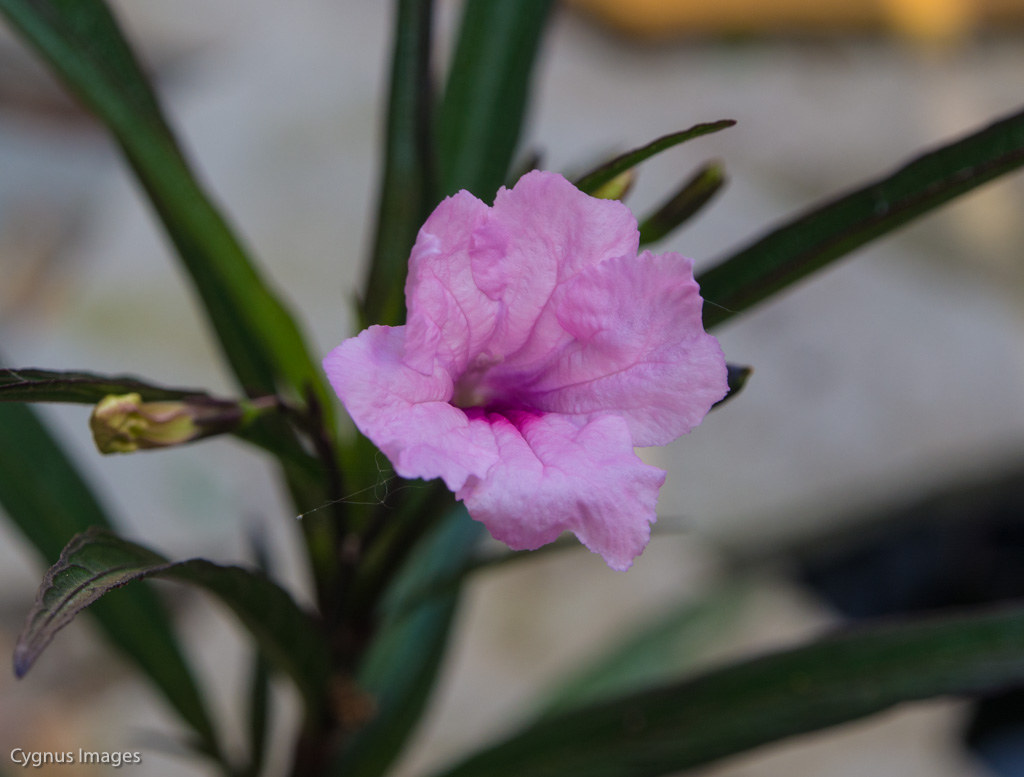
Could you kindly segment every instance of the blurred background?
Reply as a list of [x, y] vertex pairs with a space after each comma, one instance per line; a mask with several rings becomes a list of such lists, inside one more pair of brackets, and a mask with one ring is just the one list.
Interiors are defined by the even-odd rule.
[[[687, 620], [672, 651], [677, 673], [805, 639], [847, 619], [990, 601], [1024, 593], [1024, 180], [1011, 176], [874, 245], [717, 332], [730, 361], [756, 370], [742, 395], [676, 444], [642, 454], [668, 471], [653, 543], [629, 573], [614, 573], [582, 548], [545, 553], [479, 573], [469, 587], [435, 704], [398, 774], [419, 774], [517, 726], [558, 683], [659, 615], [678, 610]], [[796, 0], [640, 1], [576, 0], [559, 8], [544, 45], [523, 152], [540, 151], [545, 169], [576, 173], [612, 154], [701, 121], [736, 118], [738, 126], [672, 150], [643, 167], [627, 205], [644, 215], [705, 161], [722, 160], [730, 183], [697, 219], [657, 247], [694, 257], [698, 270], [809, 204], [885, 173], [918, 152], [988, 123], [1024, 103], [1024, 3], [1020, 0]], [[324, 354], [353, 331], [351, 305], [370, 245], [391, 32], [391, 4], [372, 0], [122, 1], [114, 3], [199, 171]], [[232, 393], [183, 278], [110, 142], [5, 30], [0, 36], [0, 356], [3, 366], [136, 373], [158, 382]], [[43, 409], [128, 535], [171, 556], [245, 562], [252, 531], [272, 538], [275, 573], [308, 600], [294, 521], [258, 454], [221, 439], [167, 452], [101, 458], [91, 445], [85, 408]], [[173, 756], [175, 724], [156, 698], [97, 639], [85, 619], [68, 627], [25, 681], [0, 672], [0, 750], [143, 750], [137, 775], [205, 775], [201, 765]], [[1024, 701], [1013, 693], [981, 702], [929, 702], [754, 752], [699, 772], [703, 775], [1024, 775]], [[194, 659], [229, 719], [248, 672], [248, 654], [227, 616], [192, 591], [168, 587]], [[0, 653], [9, 655], [45, 566], [14, 530], [0, 523]], [[458, 19], [458, 2], [438, 2], [437, 51], [446, 52]], [[283, 687], [276, 727], [282, 745], [294, 727], [294, 700]]]

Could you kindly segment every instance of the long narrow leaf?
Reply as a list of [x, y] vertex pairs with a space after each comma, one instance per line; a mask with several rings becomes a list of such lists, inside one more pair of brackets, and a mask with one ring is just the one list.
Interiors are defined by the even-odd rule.
[[357, 677], [360, 688], [373, 698], [377, 709], [375, 718], [357, 734], [333, 772], [348, 777], [378, 777], [387, 771], [419, 719], [434, 683], [445, 649], [460, 590], [455, 584], [436, 596], [421, 597], [420, 593], [449, 578], [466, 560], [480, 536], [482, 525], [472, 521], [460, 506], [418, 546], [387, 594], [379, 633], [365, 656]]
[[629, 633], [612, 648], [556, 686], [546, 697], [543, 714], [547, 716], [579, 707], [584, 704], [644, 688], [682, 676], [702, 650], [734, 623], [747, 590], [738, 585], [731, 585], [710, 592], [660, 615], [649, 623]]
[[73, 538], [47, 573], [15, 648], [14, 667], [19, 678], [25, 674], [58, 631], [69, 623], [81, 611], [115, 588], [149, 577], [165, 578], [198, 585], [216, 596], [233, 611], [258, 641], [264, 654], [278, 669], [292, 677], [313, 713], [319, 713], [329, 675], [328, 649], [315, 623], [300, 609], [286, 592], [264, 576], [238, 567], [217, 565], [201, 558], [172, 563], [148, 549], [121, 539], [105, 528], [92, 527]]
[[520, 133], [526, 108], [529, 83], [540, 41], [552, 4], [551, 0], [466, 0], [457, 46], [449, 74], [439, 120], [438, 144], [440, 155], [443, 195], [465, 189], [489, 202], [506, 179]]
[[[94, 404], [111, 394], [138, 393], [144, 401], [193, 400], [200, 404], [253, 407], [259, 401], [265, 409], [270, 397], [257, 398], [251, 406], [241, 402], [216, 398], [196, 389], [162, 387], [130, 376], [112, 376], [86, 372], [2, 368], [0, 372], [0, 402]], [[304, 450], [296, 439], [268, 426], [280, 426], [280, 418], [272, 421], [269, 417], [253, 417], [235, 432], [238, 437], [268, 450], [278, 456], [295, 477], [293, 481], [309, 489], [311, 495], [321, 488], [322, 464]]]
[[[110, 522], [94, 495], [31, 408], [17, 404], [0, 404], [0, 427], [3, 437], [0, 446], [0, 505], [46, 561], [56, 559], [72, 536], [92, 526], [110, 527]], [[217, 750], [213, 725], [191, 672], [183, 657], [169, 619], [160, 601], [149, 588], [141, 586], [120, 594], [117, 602], [99, 602], [92, 611], [109, 640], [135, 663], [165, 696], [170, 704], [196, 732], [212, 754]]]
[[964, 138], [915, 159], [892, 174], [797, 217], [727, 258], [698, 278], [704, 299], [711, 303], [704, 307], [705, 327], [716, 326], [872, 240], [894, 230], [921, 215], [978, 186], [1024, 165], [1024, 112], [1019, 112]]
[[0, 10], [16, 30], [32, 45], [68, 87], [112, 131], [171, 237], [202, 299], [225, 354], [243, 388], [250, 393], [271, 394], [281, 387], [290, 389], [296, 398], [304, 399], [312, 390], [326, 409], [329, 398], [294, 320], [259, 276], [237, 239], [190, 171], [145, 77], [103, 0], [0, 0]]
[[260, 777], [265, 762], [268, 743], [268, 733], [271, 711], [271, 700], [270, 687], [271, 675], [269, 662], [258, 648], [254, 653], [252, 666], [250, 670], [247, 700], [247, 725], [249, 759], [245, 774], [249, 777]]
[[654, 213], [639, 224], [640, 246], [657, 241], [670, 234], [706, 206], [724, 186], [726, 180], [721, 163], [713, 162], [701, 168], [688, 180]]
[[400, 325], [404, 320], [404, 287], [409, 255], [419, 229], [437, 200], [433, 138], [431, 129], [433, 92], [430, 80], [432, 15], [433, 0], [396, 0], [397, 14], [384, 161], [375, 243], [364, 301], [364, 324]]
[[[249, 755], [245, 773], [246, 777], [260, 777], [265, 762], [268, 742], [268, 729], [271, 715], [272, 699], [270, 686], [271, 676], [271, 667], [260, 647], [255, 646], [250, 673], [247, 698], [248, 738], [247, 742]], [[270, 567], [270, 555], [264, 534], [253, 532], [250, 538], [256, 567], [262, 574], [268, 574]]]
[[714, 133], [735, 125], [735, 120], [720, 120], [718, 121], [698, 124], [686, 130], [663, 136], [643, 146], [620, 155], [578, 179], [575, 184], [581, 191], [592, 193], [617, 176], [655, 155], [682, 143], [705, 135]]
[[[259, 398], [250, 404], [245, 401], [219, 399], [194, 389], [161, 387], [129, 376], [111, 376], [92, 373], [0, 368], [0, 402], [94, 404], [111, 394], [138, 393], [144, 401], [164, 401], [187, 400], [202, 406], [237, 410], [248, 414], [258, 402], [264, 410], [271, 398]], [[299, 445], [298, 440], [277, 430], [267, 428], [267, 422], [280, 425], [282, 419], [273, 420], [253, 414], [240, 420], [240, 425], [232, 430], [238, 438], [269, 450], [289, 469], [291, 483], [302, 484], [310, 499], [321, 487], [322, 465]]]
[[[279, 457], [297, 510], [303, 512], [340, 497], [344, 491], [333, 447], [333, 404], [293, 318], [256, 272], [240, 243], [192, 173], [128, 44], [103, 0], [0, 0], [0, 12], [46, 61], [69, 88], [112, 131], [191, 276], [222, 349], [244, 391], [251, 395], [287, 393], [293, 402], [309, 403], [309, 416], [317, 428], [311, 431], [319, 446], [316, 462], [305, 452], [292, 427], [278, 417], [259, 418], [243, 435]], [[329, 596], [336, 573], [336, 523], [345, 506], [335, 500], [331, 514], [317, 514], [302, 524], [323, 608], [333, 606]]]
[[718, 409], [726, 403], [736, 398], [744, 388], [746, 384], [753, 372], [752, 367], [727, 363], [727, 376], [728, 394], [713, 405], [711, 409]]
[[723, 668], [691, 680], [599, 704], [539, 722], [510, 739], [476, 755], [438, 777], [644, 777], [670, 774], [783, 738], [828, 727], [869, 715], [903, 702], [945, 695], [966, 695], [994, 691], [1024, 682], [1024, 609], [1020, 607], [869, 628], [828, 638], [799, 648]]
[[54, 371], [35, 369], [14, 369], [0, 368], [0, 402], [47, 402], [93, 404], [112, 394], [138, 393], [144, 401], [160, 401], [200, 397], [213, 400], [202, 391], [188, 389], [160, 387], [129, 376], [107, 376], [86, 372]]

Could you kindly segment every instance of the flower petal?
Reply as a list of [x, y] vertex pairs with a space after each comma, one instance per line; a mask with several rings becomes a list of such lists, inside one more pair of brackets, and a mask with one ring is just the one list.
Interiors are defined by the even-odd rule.
[[485, 256], [488, 250], [474, 239], [474, 232], [488, 220], [490, 208], [467, 191], [461, 191], [439, 204], [419, 232], [411, 254], [405, 292], [408, 308], [405, 362], [426, 375], [433, 372], [435, 358], [440, 359], [454, 378], [464, 372], [471, 358], [475, 357], [493, 334], [499, 305], [478, 288], [472, 270], [472, 255]]
[[463, 411], [448, 404], [452, 394], [452, 382], [447, 372], [439, 365], [428, 376], [408, 366], [402, 358], [406, 348], [405, 327], [373, 326], [335, 348], [324, 360], [324, 368], [331, 383], [359, 430], [369, 437], [388, 458], [399, 475], [405, 478], [442, 478], [449, 489], [455, 491], [462, 487], [468, 477], [483, 477], [499, 456], [489, 424], [480, 419], [470, 420]]
[[698, 425], [714, 403], [728, 392], [725, 360], [717, 340], [704, 331], [701, 316], [702, 300], [692, 273], [692, 261], [677, 254], [654, 255], [646, 251], [639, 258], [621, 257], [584, 270], [568, 285], [557, 309], [558, 322], [573, 339], [562, 351], [556, 361], [530, 385], [522, 388], [521, 401], [542, 410], [586, 417], [610, 412], [627, 420], [635, 446], [664, 445]]
[[624, 254], [635, 255], [639, 239], [635, 218], [621, 203], [590, 198], [556, 173], [534, 172], [522, 177], [512, 190], [500, 189], [492, 209], [464, 190], [441, 203], [421, 229], [411, 256], [406, 295], [409, 310], [406, 362], [427, 375], [436, 355], [455, 379], [479, 365], [486, 367], [515, 355], [518, 370], [550, 360], [552, 349], [565, 338], [555, 318], [556, 290], [583, 269]]
[[476, 409], [469, 414], [486, 419], [492, 429], [500, 458], [483, 479], [472, 476], [455, 496], [464, 500], [471, 517], [484, 523], [494, 537], [514, 549], [534, 549], [555, 540], [564, 531], [572, 531], [592, 551], [601, 555], [612, 569], [626, 570], [647, 545], [654, 520], [658, 492], [666, 473], [643, 463], [633, 451], [626, 422], [613, 416], [602, 416], [581, 424], [565, 416], [515, 410], [485, 415]]
[[[522, 177], [512, 189], [498, 191], [490, 221], [480, 231], [506, 235], [506, 243], [499, 259], [488, 264], [486, 276], [492, 289], [500, 288], [505, 307], [500, 329], [501, 337], [500, 353], [508, 360], [507, 372], [528, 372], [549, 361], [554, 349], [564, 344], [564, 334], [555, 317], [556, 306], [569, 281], [582, 271], [623, 255], [636, 256], [640, 237], [636, 221], [627, 207], [617, 201], [596, 199], [583, 193], [559, 174], [535, 171]], [[478, 277], [485, 277], [482, 268], [474, 268]]]

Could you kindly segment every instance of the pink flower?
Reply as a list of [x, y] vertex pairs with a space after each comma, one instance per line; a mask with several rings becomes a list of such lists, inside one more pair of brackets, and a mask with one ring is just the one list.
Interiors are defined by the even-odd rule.
[[556, 173], [534, 172], [497, 194], [493, 209], [464, 190], [442, 202], [423, 225], [412, 251], [406, 288], [407, 325], [398, 327], [373, 326], [335, 348], [323, 362], [327, 375], [358, 428], [384, 452], [402, 478], [441, 478], [492, 535], [514, 549], [536, 549], [569, 530], [615, 569], [626, 570], [648, 543], [664, 472], [640, 461], [633, 446], [663, 445], [691, 430], [727, 391], [725, 362], [717, 340], [703, 331], [700, 295], [690, 260], [676, 254], [637, 254], [639, 237], [635, 219], [623, 204], [588, 197]]

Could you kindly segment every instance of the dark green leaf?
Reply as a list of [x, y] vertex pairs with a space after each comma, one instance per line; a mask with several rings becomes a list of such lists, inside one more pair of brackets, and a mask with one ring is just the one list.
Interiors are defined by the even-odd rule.
[[688, 220], [708, 204], [724, 185], [726, 181], [723, 166], [718, 162], [713, 162], [704, 166], [690, 179], [663, 205], [653, 214], [639, 224], [640, 246], [657, 241], [668, 235]]
[[[146, 79], [103, 0], [0, 0], [0, 10], [72, 91], [112, 131], [185, 264], [226, 357], [244, 391], [251, 395], [285, 394], [309, 411], [301, 414], [317, 443], [317, 460], [305, 452], [293, 428], [279, 417], [260, 417], [243, 436], [272, 452], [281, 460], [291, 494], [300, 512], [339, 498], [344, 491], [333, 448], [333, 404], [293, 318], [256, 272], [240, 243], [192, 173], [167, 124]], [[335, 575], [335, 517], [319, 513], [303, 524], [322, 606], [330, 606], [326, 596]], [[345, 505], [337, 501], [329, 512], [342, 513]]]
[[451, 577], [468, 557], [481, 534], [482, 525], [470, 519], [460, 505], [429, 535], [420, 543], [393, 583], [384, 601], [381, 626], [359, 669], [357, 682], [374, 700], [377, 711], [375, 718], [357, 734], [336, 767], [335, 773], [347, 777], [377, 777], [385, 773], [420, 717], [434, 683], [445, 649], [460, 590], [460, 586], [451, 586], [435, 597], [423, 598], [420, 593]]
[[575, 708], [585, 703], [607, 698], [681, 676], [704, 649], [735, 621], [746, 591], [739, 586], [727, 586], [686, 602], [667, 613], [662, 613], [647, 625], [631, 631], [615, 646], [560, 684], [547, 696], [544, 712], [545, 716]]
[[[10, 518], [47, 561], [55, 560], [72, 536], [92, 526], [111, 526], [108, 518], [92, 492], [32, 410], [25, 405], [0, 403], [0, 423], [4, 444], [0, 446], [0, 503]], [[98, 602], [92, 611], [109, 640], [129, 657], [163, 693], [169, 702], [198, 734], [209, 752], [217, 753], [213, 725], [161, 602], [149, 588], [141, 586], [119, 593], [117, 602]]]
[[727, 381], [729, 390], [725, 397], [713, 405], [712, 409], [719, 408], [725, 403], [735, 398], [743, 389], [753, 371], [753, 367], [727, 364]]
[[896, 704], [938, 696], [986, 693], [1024, 682], [1024, 608], [1012, 608], [879, 626], [843, 633], [806, 646], [723, 668], [690, 680], [606, 702], [538, 722], [517, 735], [441, 774], [445, 777], [654, 777], [684, 770], [779, 739], [832, 726], [879, 712]]
[[434, 148], [431, 129], [433, 92], [430, 80], [431, 56], [432, 0], [397, 0], [396, 25], [384, 161], [375, 243], [364, 300], [364, 325], [375, 324], [398, 325], [404, 322], [404, 287], [409, 256], [418, 231], [438, 199], [434, 177]]
[[259, 276], [239, 242], [191, 172], [163, 116], [157, 100], [109, 10], [102, 0], [0, 0], [0, 9], [15, 29], [30, 43], [85, 106], [95, 113], [115, 136], [176, 247], [202, 299], [225, 354], [246, 392], [271, 395], [280, 387], [290, 389], [296, 399], [304, 400], [312, 390], [326, 409], [329, 398], [294, 320]]
[[138, 393], [144, 401], [160, 401], [199, 397], [210, 399], [204, 392], [197, 390], [159, 387], [128, 376], [107, 376], [84, 372], [53, 371], [34, 369], [10, 369], [0, 368], [0, 402], [49, 402], [95, 404], [108, 395]]
[[666, 135], [651, 142], [646, 145], [618, 156], [578, 179], [575, 184], [581, 191], [591, 194], [613, 178], [653, 156], [677, 145], [692, 139], [717, 132], [735, 125], [735, 120], [721, 120], [713, 122], [698, 124], [686, 130]]
[[270, 682], [271, 676], [269, 663], [258, 648], [254, 653], [249, 683], [249, 691], [247, 703], [249, 761], [245, 774], [249, 777], [257, 777], [262, 772], [266, 756], [268, 727], [270, 714]]
[[[270, 719], [272, 698], [270, 694], [271, 668], [260, 647], [256, 646], [253, 656], [246, 709], [248, 713], [248, 746], [249, 758], [245, 777], [258, 777], [262, 773], [266, 757], [268, 725]], [[270, 570], [270, 555], [264, 535], [254, 531], [250, 536], [256, 568], [263, 574], [268, 574]]]
[[[314, 398], [322, 420], [317, 434], [331, 436], [333, 405], [293, 319], [258, 275], [241, 245], [191, 172], [163, 116], [157, 100], [103, 0], [0, 0], [0, 9], [75, 94], [112, 130], [182, 257], [241, 385], [251, 394], [273, 394], [280, 388], [290, 388], [294, 400]], [[291, 429], [279, 419], [262, 419], [243, 436], [282, 457], [299, 510], [306, 510], [340, 495], [341, 488], [327, 483], [336, 468], [329, 451], [316, 463], [306, 454]], [[325, 525], [326, 516], [319, 516], [303, 525], [322, 528], [315, 556], [323, 561], [333, 553], [333, 539]], [[316, 571], [320, 586], [331, 573], [319, 566]]]
[[527, 102], [529, 83], [540, 41], [552, 4], [551, 0], [466, 0], [458, 41], [448, 78], [439, 120], [438, 144], [442, 177], [442, 194], [450, 195], [464, 188], [489, 203], [506, 179], [520, 134]]
[[[45, 402], [96, 403], [110, 394], [139, 393], [145, 401], [191, 399], [225, 408], [239, 408], [239, 403], [215, 399], [197, 390], [159, 387], [127, 376], [106, 376], [83, 372], [60, 372], [31, 369], [13, 370], [0, 368], [0, 402]], [[324, 463], [310, 455], [286, 426], [282, 416], [247, 416], [239, 419], [241, 426], [231, 423], [227, 426], [237, 437], [267, 450], [280, 460], [299, 509], [305, 510], [320, 506], [330, 498], [324, 488]], [[303, 529], [319, 555], [315, 561], [317, 570], [329, 570], [333, 563], [334, 533], [333, 516], [316, 514], [303, 522]], [[75, 532], [85, 528], [88, 524], [82, 524], [66, 531], [50, 549], [49, 559], [55, 558], [65, 543]], [[325, 590], [329, 582], [326, 578], [317, 582]], [[268, 398], [254, 400], [253, 405]]]
[[214, 398], [199, 390], [156, 386], [129, 376], [108, 376], [85, 372], [52, 371], [35, 369], [0, 369], [0, 402], [42, 402], [95, 404], [110, 395], [138, 393], [145, 402], [186, 400], [195, 404], [198, 410], [216, 410], [222, 413], [223, 425], [216, 422], [216, 413], [203, 413], [205, 431], [212, 433], [232, 432], [242, 439], [265, 448], [280, 458], [311, 489], [321, 488], [316, 482], [321, 474], [321, 465], [300, 447], [298, 441], [292, 438], [292, 444], [284, 445], [285, 437], [281, 432], [265, 434], [267, 418], [260, 418], [259, 414], [276, 405], [276, 397], [262, 397], [249, 402]]
[[698, 278], [705, 301], [704, 322], [708, 329], [725, 321], [868, 242], [899, 227], [950, 200], [1024, 164], [1024, 111], [1005, 118], [978, 132], [915, 159], [887, 177], [878, 180], [797, 217], [727, 258]]
[[[1, 368], [0, 373], [0, 402], [45, 402], [94, 404], [110, 394], [139, 393], [144, 401], [172, 401], [185, 399], [225, 406], [237, 406], [244, 403], [214, 398], [199, 390], [156, 386], [130, 376], [110, 376], [84, 372], [53, 371], [34, 369], [13, 369]], [[296, 475], [296, 482], [305, 483], [308, 489], [320, 488], [316, 481], [321, 475], [321, 464], [302, 449], [297, 439], [293, 438], [291, 444], [285, 445], [280, 430], [266, 431], [270, 418], [252, 419], [236, 432], [238, 437], [268, 450], [286, 461]], [[263, 397], [253, 401], [266, 404], [273, 398]], [[279, 419], [270, 423], [278, 425]]]
[[293, 679], [313, 713], [320, 711], [329, 677], [329, 661], [326, 645], [316, 624], [300, 609], [286, 592], [262, 575], [235, 566], [219, 566], [203, 559], [170, 562], [148, 549], [121, 539], [108, 530], [94, 526], [75, 536], [62, 552], [59, 560], [47, 573], [37, 595], [36, 603], [17, 642], [14, 663], [16, 675], [23, 676], [59, 630], [69, 623], [79, 612], [113, 589], [149, 577], [165, 578], [198, 585], [216, 596], [233, 611], [257, 640], [263, 652], [275, 667]]

